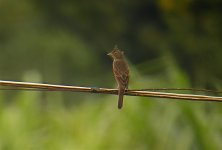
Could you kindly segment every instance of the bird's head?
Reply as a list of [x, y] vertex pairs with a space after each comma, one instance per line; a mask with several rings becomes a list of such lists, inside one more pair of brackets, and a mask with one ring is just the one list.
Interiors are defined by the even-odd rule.
[[122, 59], [124, 57], [124, 53], [122, 50], [121, 52], [119, 48], [118, 50], [118, 46], [117, 48], [116, 44], [114, 48], [110, 53], [106, 54], [110, 56], [114, 59]]

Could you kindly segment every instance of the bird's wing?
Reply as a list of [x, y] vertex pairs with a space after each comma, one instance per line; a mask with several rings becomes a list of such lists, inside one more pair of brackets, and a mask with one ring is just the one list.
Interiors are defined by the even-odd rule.
[[122, 85], [126, 88], [128, 87], [129, 75], [129, 71], [127, 63], [123, 60], [116, 60], [118, 61], [114, 61], [113, 68], [113, 70], [115, 77], [120, 83]]

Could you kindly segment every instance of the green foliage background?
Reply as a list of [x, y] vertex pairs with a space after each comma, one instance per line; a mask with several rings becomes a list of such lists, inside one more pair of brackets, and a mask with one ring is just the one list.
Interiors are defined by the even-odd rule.
[[[111, 61], [106, 55], [116, 43], [124, 51], [130, 64], [131, 78], [129, 88], [178, 88], [189, 87], [222, 90], [222, 63], [221, 59], [222, 53], [222, 12], [221, 8], [222, 4], [219, 0], [206, 1], [202, 0], [188, 0], [126, 1], [121, 0], [103, 1], [72, 1], [66, 0], [62, 1], [26, 0], [0, 0], [0, 80], [25, 81], [47, 83], [101, 87], [116, 87], [112, 74]], [[80, 93], [56, 92], [10, 91], [0, 90], [0, 150], [67, 150], [104, 149], [117, 150], [130, 149], [145, 150], [149, 149], [162, 150], [185, 150], [190, 149], [195, 150], [204, 149], [217, 150], [222, 149], [222, 104], [218, 103], [171, 100], [167, 99], [132, 97], [125, 97], [125, 104], [123, 110], [117, 110], [117, 100], [116, 96]]]

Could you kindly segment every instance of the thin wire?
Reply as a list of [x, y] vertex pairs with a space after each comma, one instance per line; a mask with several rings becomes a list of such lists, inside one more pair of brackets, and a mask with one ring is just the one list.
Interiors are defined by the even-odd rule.
[[48, 91], [59, 91], [61, 90], [51, 89], [45, 89], [31, 88], [24, 88], [19, 87], [15, 88], [0, 88], [0, 90], [5, 91], [24, 91], [22, 90], [27, 91], [37, 91], [41, 92]]
[[171, 90], [177, 91], [181, 90], [182, 91], [196, 91], [201, 92], [216, 93], [222, 93], [222, 91], [218, 91], [205, 89], [201, 89], [189, 88], [149, 88], [145, 89], [139, 89], [127, 90], [130, 91], [173, 91]]
[[[38, 83], [22, 82], [8, 81], [4, 81], [0, 80], [0, 86], [5, 87], [3, 90], [23, 90], [42, 91], [60, 91], [79, 92], [92, 93], [111, 94], [118, 94], [118, 89], [101, 88], [95, 87], [88, 87], [74, 86], [60, 85], [48, 84]], [[201, 95], [193, 94], [185, 94], [171, 93], [165, 92], [145, 91], [141, 91], [141, 89], [137, 90], [126, 90], [125, 95], [134, 96], [154, 97], [159, 98], [165, 98], [187, 100], [202, 101], [221, 102], [222, 102], [222, 97], [216, 96]]]
[[[178, 91], [176, 90], [180, 91], [178, 90], [182, 91], [180, 90], [185, 91], [196, 91], [201, 92], [216, 93], [222, 93], [221, 91], [217, 91], [205, 89], [201, 89], [185, 88], [148, 88], [146, 89], [129, 89], [126, 91]], [[6, 91], [10, 90], [14, 91], [12, 90], [19, 90], [34, 91], [65, 91], [61, 89], [42, 89], [34, 88], [36, 89], [32, 88], [25, 88], [17, 87], [15, 88], [0, 88], [0, 90], [6, 90]]]

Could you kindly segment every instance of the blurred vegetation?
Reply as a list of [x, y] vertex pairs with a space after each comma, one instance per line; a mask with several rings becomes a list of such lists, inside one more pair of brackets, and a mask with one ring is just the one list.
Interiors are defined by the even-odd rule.
[[[106, 55], [116, 43], [125, 53], [130, 64], [131, 78], [129, 88], [182, 88], [189, 87], [222, 90], [222, 72], [221, 67], [222, 45], [222, 2], [215, 0], [210, 1], [202, 0], [189, 0], [127, 1], [120, 0], [106, 1], [74, 1], [66, 0], [62, 1], [42, 0], [0, 0], [0, 80], [24, 81], [102, 87], [116, 87], [112, 72], [110, 58]], [[222, 108], [222, 104], [218, 103], [182, 101], [135, 97], [125, 97], [125, 104], [123, 110], [117, 110], [117, 100], [116, 96], [80, 93], [56, 92], [6, 91], [0, 89], [0, 150], [22, 150], [26, 149], [59, 150], [112, 149], [119, 150], [125, 149], [184, 150], [191, 149], [195, 150], [204, 149], [217, 150], [222, 149]]]

